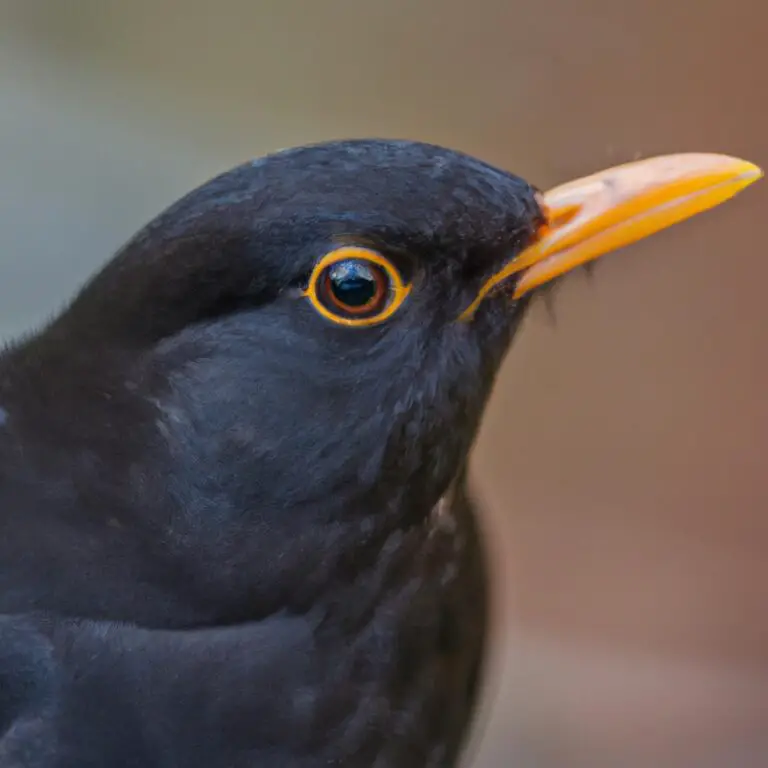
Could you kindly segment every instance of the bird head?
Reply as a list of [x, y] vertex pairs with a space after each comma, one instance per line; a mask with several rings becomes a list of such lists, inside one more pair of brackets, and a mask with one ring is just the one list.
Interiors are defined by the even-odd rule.
[[[58, 387], [57, 402], [71, 401], [47, 436], [61, 435], [74, 471], [120, 476], [121, 496], [111, 506], [121, 528], [144, 526], [155, 531], [170, 555], [202, 564], [208, 586], [222, 575], [210, 594], [221, 606], [236, 594], [231, 575], [241, 574], [252, 602], [270, 610], [288, 598], [310, 600], [343, 561], [348, 571], [393, 532], [419, 524], [464, 467], [498, 369], [533, 295], [572, 268], [725, 200], [760, 176], [754, 165], [720, 156], [684, 154], [625, 166], [543, 193], [523, 179], [457, 152], [416, 142], [360, 140], [328, 143], [280, 152], [224, 173], [180, 200], [141, 231], [84, 287], [61, 317], [16, 352], [39, 362], [26, 370], [50, 371], [49, 387]], [[10, 427], [24, 420], [6, 397]], [[84, 451], [95, 456], [85, 470]]]

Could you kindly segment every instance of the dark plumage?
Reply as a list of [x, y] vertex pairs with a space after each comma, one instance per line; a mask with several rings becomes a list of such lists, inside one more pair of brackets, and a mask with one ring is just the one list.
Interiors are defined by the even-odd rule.
[[[140, 766], [382, 766], [450, 766], [458, 754], [476, 697], [486, 618], [486, 592], [481, 552], [464, 484], [466, 459], [494, 378], [524, 308], [503, 294], [486, 301], [472, 324], [455, 322], [484, 280], [529, 241], [541, 216], [532, 189], [526, 182], [460, 154], [416, 143], [353, 141], [287, 151], [237, 168], [186, 196], [137, 235], [47, 328], [5, 351], [0, 360], [0, 403], [7, 417], [0, 430], [0, 720], [4, 725], [0, 765], [68, 768]], [[333, 325], [297, 296], [318, 258], [341, 242], [370, 245], [389, 256], [415, 288], [404, 307], [387, 324], [351, 329]]]
[[[49, 325], [0, 354], [0, 768], [447, 768], [457, 762], [481, 685], [487, 602], [484, 561], [466, 483], [467, 458], [499, 367], [534, 289], [584, 259], [584, 249], [555, 254], [559, 235], [579, 232], [572, 186], [543, 198], [522, 179], [446, 149], [411, 142], [347, 141], [291, 150], [236, 168], [184, 197], [138, 234]], [[583, 187], [590, 233], [615, 196], [632, 213], [681, 195], [732, 176], [742, 187], [756, 178], [754, 166], [723, 157], [693, 156], [659, 161]], [[664, 226], [673, 206], [650, 211]], [[670, 188], [662, 200], [656, 178]]]

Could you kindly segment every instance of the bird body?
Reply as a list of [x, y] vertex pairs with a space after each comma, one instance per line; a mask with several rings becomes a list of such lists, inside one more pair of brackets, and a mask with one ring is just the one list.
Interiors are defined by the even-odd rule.
[[0, 635], [11, 682], [27, 693], [2, 741], [0, 765], [71, 767], [166, 765], [233, 767], [323, 766], [327, 765], [442, 766], [455, 762], [476, 701], [485, 624], [484, 575], [472, 519], [463, 503], [453, 505], [462, 517], [450, 526], [434, 520], [425, 540], [414, 531], [392, 538], [370, 572], [361, 575], [370, 602], [359, 602], [352, 585], [329, 605], [319, 604], [300, 616], [282, 612], [258, 621], [184, 630], [149, 629], [119, 622], [54, 618], [1, 620]]
[[[459, 153], [415, 142], [360, 140], [297, 148], [242, 166], [207, 183], [169, 208], [128, 243], [48, 325], [0, 354], [0, 767], [4, 768], [203, 768], [317, 768], [324, 766], [419, 768], [457, 764], [481, 688], [489, 596], [481, 540], [467, 485], [467, 460], [498, 371], [536, 287], [586, 258], [583, 241], [572, 258], [573, 231], [556, 227], [560, 197], [543, 195], [524, 180]], [[713, 161], [697, 159], [691, 167], [712, 186]], [[549, 247], [565, 231], [570, 249]]]

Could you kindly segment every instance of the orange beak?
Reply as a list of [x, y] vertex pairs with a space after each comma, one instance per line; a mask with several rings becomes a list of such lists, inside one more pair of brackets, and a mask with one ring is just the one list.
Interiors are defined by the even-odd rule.
[[520, 273], [513, 297], [518, 298], [579, 266], [724, 202], [763, 176], [762, 169], [746, 161], [718, 154], [677, 154], [648, 159], [615, 167], [557, 187], [544, 194], [541, 203], [547, 221], [533, 243], [484, 284], [475, 300], [461, 317], [469, 318], [486, 295], [495, 287], [513, 275]]

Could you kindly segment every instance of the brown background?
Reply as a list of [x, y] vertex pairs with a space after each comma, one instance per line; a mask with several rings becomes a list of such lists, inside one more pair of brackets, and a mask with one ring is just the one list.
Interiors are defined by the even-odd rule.
[[[768, 305], [768, 255], [763, 228], [768, 190], [763, 183], [732, 203], [602, 262], [591, 282], [577, 275], [556, 293], [554, 320], [536, 306], [508, 362], [476, 454], [476, 475], [487, 509], [501, 591], [495, 660], [496, 694], [488, 703], [475, 763], [480, 768], [601, 766], [711, 767], [768, 765], [768, 483], [764, 461], [768, 452]], [[0, 332], [12, 333], [41, 320], [137, 226], [191, 186], [246, 157], [305, 141], [352, 135], [404, 136], [449, 144], [515, 170], [543, 187], [633, 157], [685, 150], [722, 151], [768, 165], [768, 110], [764, 100], [768, 6], [747, 0], [663, 3], [658, 0], [545, 0], [523, 3], [483, 0], [178, 1], [0, 0]]]

